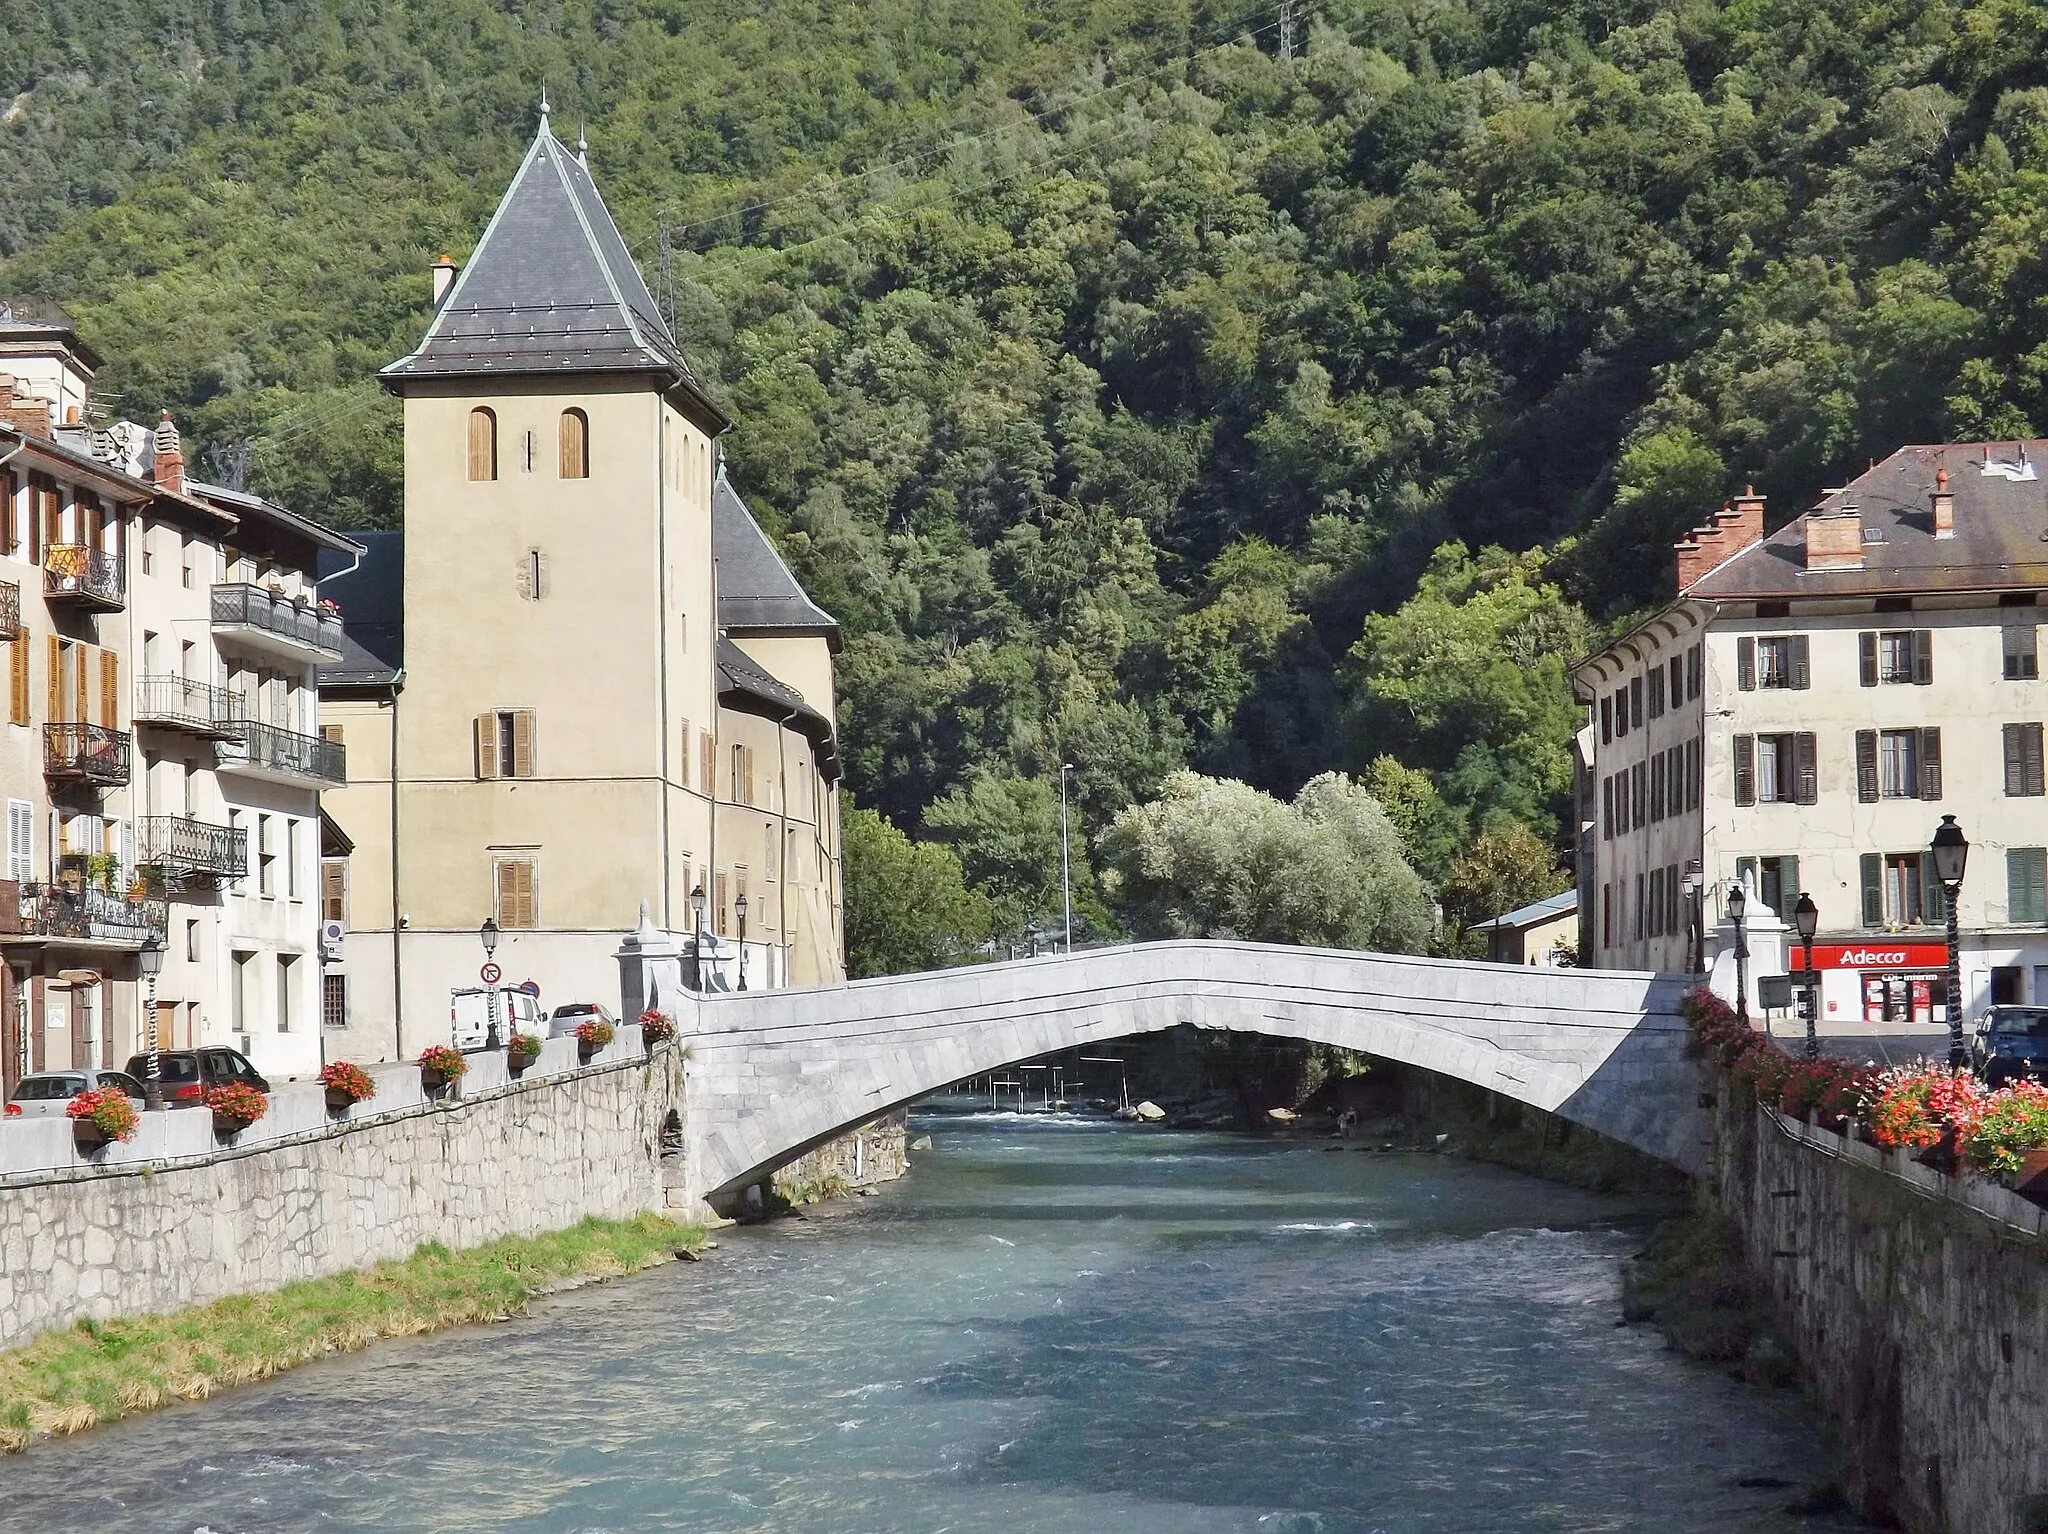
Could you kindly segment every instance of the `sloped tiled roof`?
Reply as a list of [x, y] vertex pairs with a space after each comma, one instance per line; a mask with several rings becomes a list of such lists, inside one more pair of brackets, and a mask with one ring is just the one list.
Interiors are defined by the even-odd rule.
[[479, 242], [414, 352], [386, 367], [380, 376], [395, 389], [416, 378], [652, 371], [666, 373], [698, 393], [693, 375], [663, 320], [584, 162], [553, 137], [544, 114], [541, 127]]
[[838, 778], [836, 735], [832, 722], [794, 691], [765, 671], [734, 643], [721, 635], [716, 643], [720, 701], [779, 720], [788, 719], [820, 746], [820, 770], [829, 780]]
[[[1780, 599], [2048, 588], [2048, 440], [1911, 446], [1901, 448], [1842, 487], [1826, 493], [1814, 510], [1822, 513], [1858, 510], [1863, 532], [1861, 569], [1806, 569], [1804, 517], [1732, 557], [1687, 588], [1686, 597], [1708, 600]], [[1938, 473], [1945, 470], [1954, 508], [1954, 536], [1935, 538], [1930, 507]]]
[[396, 680], [403, 667], [403, 533], [395, 531], [356, 533], [364, 548], [360, 562], [344, 575], [341, 561], [323, 562], [321, 594], [341, 606], [343, 627], [341, 659], [319, 667], [318, 680], [322, 687], [387, 686]]
[[837, 650], [840, 630], [836, 621], [812, 602], [731, 484], [722, 465], [715, 480], [712, 502], [714, 555], [718, 563], [718, 622], [721, 629], [735, 634], [768, 636], [822, 632]]

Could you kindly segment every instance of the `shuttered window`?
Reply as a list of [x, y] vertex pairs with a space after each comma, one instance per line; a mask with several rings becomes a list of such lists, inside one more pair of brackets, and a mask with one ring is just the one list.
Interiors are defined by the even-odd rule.
[[1702, 683], [1702, 653], [1700, 645], [1694, 645], [1688, 651], [1686, 657], [1686, 696], [1688, 701], [1696, 700], [1700, 695]]
[[1603, 832], [1603, 839], [1611, 840], [1615, 832], [1615, 803], [1614, 780], [1611, 775], [1602, 780], [1601, 817]]
[[2039, 675], [2038, 651], [2036, 626], [2032, 624], [2006, 626], [2003, 631], [2003, 677], [2010, 680], [2026, 680], [2037, 679]]
[[1880, 797], [1878, 734], [1873, 729], [1855, 732], [1857, 787], [1859, 802], [1876, 803]]
[[536, 861], [533, 857], [499, 857], [494, 862], [496, 892], [494, 917], [500, 927], [506, 929], [532, 929], [537, 926]]
[[1756, 640], [1751, 637], [1740, 637], [1737, 642], [1737, 666], [1738, 690], [1748, 691], [1756, 689]]
[[1644, 723], [1644, 679], [1639, 676], [1632, 679], [1628, 688], [1631, 716], [1631, 729], [1641, 729]]
[[681, 757], [677, 768], [679, 785], [686, 790], [690, 788], [692, 776], [690, 756], [692, 733], [690, 721], [686, 718], [681, 721], [680, 739], [682, 744]]
[[1940, 800], [1943, 796], [1941, 736], [1939, 728], [1924, 728], [1918, 731], [1919, 743], [1919, 797], [1923, 800]]
[[56, 635], [50, 635], [47, 641], [47, 653], [48, 667], [46, 693], [46, 719], [52, 722], [63, 722], [68, 720], [63, 683], [63, 643]]
[[2048, 924], [2048, 851], [2041, 848], [2010, 848], [2007, 853], [2008, 893], [2008, 920], [2015, 924]]
[[494, 711], [479, 715], [474, 722], [474, 747], [477, 778], [485, 780], [505, 777], [528, 778], [535, 776], [535, 712], [530, 710]]
[[1611, 743], [1613, 736], [1613, 718], [1612, 701], [1610, 697], [1603, 696], [1599, 701], [1599, 710], [1601, 726], [1601, 738], [1603, 744]]
[[27, 630], [23, 628], [16, 632], [10, 645], [10, 722], [27, 726], [31, 721], [30, 686], [30, 661], [31, 639]]
[[559, 475], [565, 479], [577, 479], [589, 477], [588, 420], [583, 410], [572, 408], [561, 413], [559, 428]]
[[100, 653], [100, 724], [109, 729], [119, 729], [119, 663], [116, 651], [103, 649]]
[[35, 813], [33, 804], [28, 800], [8, 799], [7, 804], [7, 877], [17, 882], [31, 880], [34, 876], [33, 854]]
[[497, 422], [494, 412], [487, 408], [480, 407], [470, 410], [467, 425], [467, 474], [470, 481], [493, 481], [498, 477], [497, 458]]
[[1741, 734], [1734, 737], [1734, 798], [1737, 806], [1749, 806], [1757, 803], [1756, 782], [1756, 741], [1753, 735]]
[[1686, 743], [1687, 771], [1687, 810], [1699, 809], [1700, 802], [1702, 771], [1701, 742], [1697, 739]]
[[727, 931], [727, 875], [721, 872], [715, 875], [713, 896], [714, 912], [714, 931], [721, 936]]
[[2008, 724], [2003, 727], [2003, 744], [2005, 791], [2008, 796], [2040, 796], [2044, 793], [2043, 770], [2043, 725], [2034, 724]]
[[324, 859], [321, 865], [321, 917], [323, 921], [347, 922], [347, 861], [340, 858]]
[[1879, 927], [1884, 923], [1883, 880], [1883, 860], [1879, 854], [1862, 854], [1859, 861], [1862, 908], [1862, 925], [1872, 928]]
[[716, 744], [711, 732], [703, 731], [699, 735], [699, 761], [702, 792], [708, 796], [716, 797]]

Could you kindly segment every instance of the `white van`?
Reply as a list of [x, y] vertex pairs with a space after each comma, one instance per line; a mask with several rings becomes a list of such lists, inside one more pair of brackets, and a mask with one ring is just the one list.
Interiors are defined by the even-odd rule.
[[[456, 1049], [464, 1051], [478, 1050], [485, 1047], [491, 1019], [491, 990], [479, 987], [458, 989], [451, 992], [451, 1041]], [[547, 1037], [543, 1015], [536, 997], [514, 987], [506, 986], [496, 990], [496, 1016], [499, 1043], [502, 1048], [515, 1032]]]

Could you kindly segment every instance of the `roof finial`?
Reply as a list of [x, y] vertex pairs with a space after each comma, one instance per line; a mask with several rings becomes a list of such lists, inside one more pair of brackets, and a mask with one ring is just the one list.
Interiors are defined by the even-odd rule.
[[577, 155], [579, 163], [587, 169], [587, 154], [588, 146], [586, 134], [587, 124], [580, 124], [577, 145]]
[[550, 106], [547, 97], [544, 78], [541, 86], [540, 109], [540, 131], [546, 133], [549, 129]]

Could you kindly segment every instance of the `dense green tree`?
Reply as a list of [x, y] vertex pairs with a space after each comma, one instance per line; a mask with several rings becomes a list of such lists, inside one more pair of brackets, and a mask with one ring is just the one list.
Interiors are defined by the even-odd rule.
[[[1560, 867], [1554, 847], [1522, 825], [1504, 821], [1488, 827], [1456, 858], [1442, 892], [1442, 903], [1454, 943], [1477, 924], [1565, 890], [1571, 878]], [[1476, 952], [1483, 953], [1483, 945], [1468, 944]]]
[[885, 818], [870, 810], [855, 809], [843, 821], [846, 952], [849, 975], [859, 978], [945, 967], [973, 959], [991, 934], [991, 915], [986, 898], [966, 886], [958, 859], [944, 846], [913, 842]]
[[1399, 834], [1377, 802], [1358, 785], [1336, 773], [1317, 777], [1288, 805], [1244, 784], [1183, 771], [1170, 776], [1159, 799], [1121, 811], [1101, 839], [1113, 899], [1140, 934], [1197, 935], [1387, 951], [1418, 951], [1429, 936], [1431, 915], [1425, 886], [1402, 856]]

